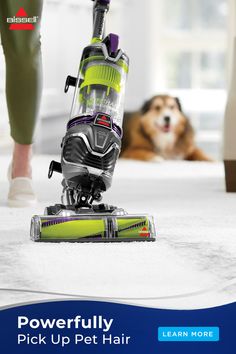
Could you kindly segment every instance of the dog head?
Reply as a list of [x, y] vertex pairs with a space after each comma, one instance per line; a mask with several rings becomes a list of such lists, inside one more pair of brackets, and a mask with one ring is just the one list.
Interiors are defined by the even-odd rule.
[[179, 99], [168, 95], [158, 95], [145, 102], [141, 109], [142, 117], [142, 127], [146, 135], [150, 137], [154, 144], [157, 145], [160, 140], [160, 135], [165, 139], [173, 143], [177, 140], [180, 135], [185, 131], [187, 123], [187, 119], [183, 113], [181, 105]]

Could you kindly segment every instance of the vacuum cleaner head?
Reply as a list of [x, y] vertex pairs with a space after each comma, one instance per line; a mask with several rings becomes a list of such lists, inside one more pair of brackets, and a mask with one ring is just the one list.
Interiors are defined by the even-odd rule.
[[152, 217], [145, 215], [122, 215], [100, 214], [93, 215], [83, 214], [67, 216], [65, 211], [64, 215], [50, 216], [33, 216], [31, 223], [31, 238], [33, 241], [54, 242], [108, 242], [131, 241], [155, 241], [155, 229]]

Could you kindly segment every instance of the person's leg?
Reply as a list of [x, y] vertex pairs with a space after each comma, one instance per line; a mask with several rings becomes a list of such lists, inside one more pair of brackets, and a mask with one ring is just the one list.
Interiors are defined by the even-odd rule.
[[[1, 20], [0, 27], [2, 43], [5, 56], [6, 66], [6, 93], [11, 131], [11, 135], [15, 143], [13, 155], [12, 178], [19, 177], [31, 177], [30, 161], [32, 152], [33, 135], [41, 97], [42, 83], [40, 37], [40, 24], [43, 0], [22, 0], [18, 1], [12, 0], [5, 0], [0, 2], [0, 6]], [[34, 30], [11, 30], [7, 18], [15, 16], [22, 7], [29, 17], [37, 16], [37, 22], [33, 24]]]
[[11, 169], [12, 169], [11, 174], [11, 178], [22, 177], [27, 177], [32, 178], [31, 162], [32, 154], [32, 144], [19, 144], [15, 142], [14, 145], [12, 160], [12, 164]]

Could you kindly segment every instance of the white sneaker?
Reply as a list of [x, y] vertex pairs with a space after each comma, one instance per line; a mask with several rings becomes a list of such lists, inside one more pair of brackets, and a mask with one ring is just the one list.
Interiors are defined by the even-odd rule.
[[11, 174], [12, 176], [12, 168], [10, 164], [8, 171], [8, 177], [10, 185], [9, 190], [7, 203], [9, 207], [29, 207], [35, 205], [37, 202], [37, 198], [32, 185], [32, 179], [25, 177], [17, 177], [13, 179], [12, 180]]

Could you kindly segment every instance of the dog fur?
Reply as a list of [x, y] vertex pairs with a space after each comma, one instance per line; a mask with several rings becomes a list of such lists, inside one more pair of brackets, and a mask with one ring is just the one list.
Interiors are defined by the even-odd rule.
[[123, 144], [121, 153], [121, 157], [131, 159], [147, 161], [160, 161], [164, 159], [177, 160], [206, 161], [212, 161], [203, 151], [196, 146], [194, 139], [194, 130], [189, 120], [183, 112], [179, 99], [168, 95], [158, 95], [145, 102], [140, 112], [126, 115], [124, 122], [124, 131]]

